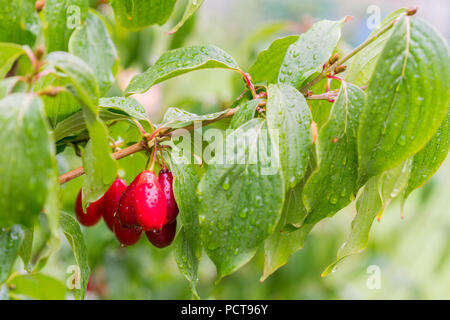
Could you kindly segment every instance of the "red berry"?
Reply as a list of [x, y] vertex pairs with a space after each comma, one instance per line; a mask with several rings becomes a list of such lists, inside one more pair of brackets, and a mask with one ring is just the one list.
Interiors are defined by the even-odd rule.
[[133, 181], [126, 189], [123, 193], [121, 197], [119, 202], [119, 206], [117, 210], [117, 216], [122, 224], [129, 227], [134, 227], [139, 226], [136, 216], [134, 207], [135, 191], [136, 186], [139, 179], [142, 173], [136, 177]]
[[168, 223], [173, 222], [176, 218], [179, 212], [179, 209], [174, 196], [173, 189], [173, 177], [170, 171], [166, 169], [162, 169], [159, 173], [159, 182], [164, 194], [166, 200], [167, 212], [167, 219]]
[[125, 246], [130, 246], [136, 244], [139, 240], [141, 236], [143, 230], [139, 227], [129, 227], [125, 226], [120, 223], [119, 219], [116, 218], [114, 222], [114, 232], [116, 236], [116, 237], [121, 244]]
[[115, 213], [117, 212], [120, 200], [123, 193], [127, 188], [126, 182], [122, 179], [117, 178], [114, 182], [110, 187], [103, 197], [102, 206], [101, 204], [103, 217], [106, 224], [111, 231], [113, 231]]
[[81, 225], [88, 226], [92, 226], [98, 223], [102, 216], [101, 205], [103, 198], [101, 198], [95, 202], [91, 203], [88, 207], [85, 214], [82, 205], [82, 191], [80, 190], [76, 200], [75, 210], [76, 216]]
[[134, 207], [137, 220], [142, 227], [144, 231], [159, 230], [167, 223], [167, 214], [166, 199], [159, 183], [158, 178], [153, 171], [144, 170], [140, 175], [136, 187], [134, 197]]
[[176, 220], [172, 221], [174, 222], [164, 225], [161, 231], [148, 231], [147, 230], [146, 235], [148, 239], [155, 247], [162, 248], [169, 246], [173, 241], [175, 236], [176, 230]]

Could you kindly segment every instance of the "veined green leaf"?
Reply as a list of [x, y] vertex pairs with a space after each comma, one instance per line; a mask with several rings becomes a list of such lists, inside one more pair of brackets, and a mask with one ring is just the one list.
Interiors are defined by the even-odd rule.
[[92, 66], [93, 70], [98, 82], [101, 95], [104, 95], [115, 81], [114, 76], [118, 61], [118, 55], [114, 44], [110, 36], [107, 28], [101, 17], [93, 11], [89, 11], [86, 21], [86, 23], [76, 29], [70, 38], [69, 45], [69, 52], [83, 59], [88, 65]]
[[0, 253], [1, 251], [0, 260], [0, 285], [4, 283], [8, 278], [10, 274], [14, 264], [18, 256], [21, 243], [23, 239], [24, 235], [23, 231], [20, 225], [15, 225], [9, 230], [4, 228], [0, 229]]
[[257, 59], [249, 69], [249, 73], [251, 74], [253, 82], [256, 83], [262, 83], [273, 84], [278, 82], [278, 77], [280, 70], [282, 64], [285, 56], [288, 49], [292, 44], [298, 40], [299, 36], [297, 35], [293, 35], [278, 39], [276, 39], [269, 47], [269, 48], [259, 53]]
[[407, 185], [410, 172], [411, 161], [407, 160], [399, 166], [370, 179], [365, 186], [356, 203], [357, 214], [352, 222], [350, 234], [346, 242], [342, 245], [338, 251], [336, 261], [326, 268], [322, 274], [322, 278], [333, 271], [338, 263], [343, 259], [348, 256], [362, 252], [367, 246], [369, 237], [370, 229], [374, 220], [377, 216], [381, 217], [381, 214], [391, 201], [403, 191]]
[[359, 156], [359, 184], [363, 185], [370, 177], [377, 175], [398, 165], [422, 149], [436, 132], [446, 115], [450, 98], [450, 58], [448, 46], [439, 34], [424, 21], [416, 17], [403, 16], [396, 24], [393, 31], [382, 52], [368, 87], [366, 102], [362, 112], [359, 130], [358, 144]]
[[214, 120], [218, 118], [228, 112], [230, 110], [225, 110], [210, 114], [203, 115], [199, 115], [186, 111], [182, 109], [171, 107], [165, 112], [162, 122], [162, 126], [170, 128], [179, 128], [187, 126], [191, 124], [195, 121], [201, 121]]
[[41, 99], [32, 95], [16, 93], [7, 96], [0, 101], [0, 145], [9, 152], [3, 152], [0, 156], [0, 195], [0, 227], [8, 227], [14, 224], [21, 224], [28, 227], [32, 227], [37, 217], [43, 210], [54, 173], [55, 163], [55, 148], [44, 113]]
[[307, 211], [302, 202], [302, 194], [304, 183], [300, 183], [296, 186], [287, 192], [281, 217], [275, 230], [265, 241], [264, 248], [264, 272], [261, 280], [262, 282], [278, 269], [285, 264], [294, 253], [303, 248], [304, 243], [314, 225], [303, 225], [298, 229], [289, 232], [286, 227], [292, 224], [293, 219], [297, 222], [303, 222], [303, 221], [307, 215]]
[[31, 260], [33, 244], [34, 231], [34, 227], [30, 228], [27, 228], [23, 230], [24, 235], [22, 243], [19, 250], [19, 255], [21, 258], [23, 262], [25, 270], [29, 272], [32, 270], [31, 265]]
[[336, 21], [323, 20], [316, 23], [305, 33], [299, 36], [298, 40], [289, 47], [283, 61], [278, 78], [279, 82], [289, 84], [299, 89], [305, 83], [307, 79], [321, 72], [324, 64], [328, 61], [337, 45], [341, 35], [341, 30], [346, 18], [343, 19]]
[[247, 101], [242, 104], [239, 108], [239, 109], [233, 116], [230, 123], [229, 128], [234, 129], [236, 129], [240, 126], [254, 118], [256, 112], [256, 108], [261, 101], [264, 101], [261, 99], [252, 99], [254, 100]]
[[67, 51], [70, 37], [74, 30], [84, 23], [88, 14], [89, 0], [46, 0], [43, 12], [44, 25], [43, 32], [47, 52], [60, 51]]
[[318, 167], [307, 181], [303, 193], [303, 200], [309, 213], [305, 223], [312, 224], [332, 215], [352, 202], [355, 197], [357, 190], [358, 157], [357, 152], [357, 132], [359, 120], [365, 97], [363, 91], [354, 85], [343, 82], [338, 96], [333, 106], [328, 120], [320, 130], [317, 143]]
[[70, 215], [62, 211], [61, 216], [61, 225], [64, 233], [73, 251], [76, 262], [79, 269], [75, 271], [77, 273], [75, 279], [74, 295], [76, 299], [84, 299], [86, 292], [88, 282], [90, 275], [90, 269], [88, 263], [88, 253], [80, 227], [76, 220]]
[[218, 280], [246, 264], [254, 255], [258, 247], [273, 231], [279, 219], [282, 209], [284, 194], [283, 180], [278, 157], [278, 151], [268, 131], [265, 121], [261, 119], [253, 119], [240, 127], [226, 137], [224, 145], [220, 145], [200, 182], [197, 191], [200, 201], [200, 217], [201, 237], [208, 255], [217, 267]]
[[183, 150], [172, 145], [172, 151], [168, 154], [169, 166], [174, 175], [173, 189], [174, 195], [179, 208], [179, 213], [184, 229], [184, 236], [194, 254], [197, 259], [200, 259], [202, 251], [202, 247], [199, 235], [200, 230], [199, 221], [199, 204], [196, 192], [202, 173], [201, 169], [198, 165], [190, 163], [183, 153]]
[[175, 241], [175, 258], [179, 269], [183, 274], [189, 282], [190, 287], [194, 298], [199, 299], [199, 297], [196, 288], [196, 284], [198, 281], [198, 265], [199, 259], [197, 255], [191, 245], [191, 242], [188, 241], [186, 236], [184, 226], [179, 232]]
[[204, 0], [188, 0], [188, 4], [187, 5], [183, 16], [179, 22], [173, 27], [169, 33], [173, 34], [179, 30], [195, 13], [201, 6], [203, 4]]
[[[41, 96], [42, 101], [43, 101], [46, 114], [53, 128], [54, 128], [62, 121], [63, 121], [81, 109], [81, 105], [71, 93], [66, 91], [59, 91], [55, 97], [45, 95]], [[40, 78], [36, 83], [33, 91], [38, 92], [47, 88], [48, 87], [64, 87], [71, 84], [70, 80], [64, 77], [51, 73]]]
[[74, 89], [72, 92], [82, 106], [84, 120], [89, 133], [90, 140], [85, 148], [83, 156], [83, 164], [86, 174], [83, 185], [83, 203], [84, 205], [97, 200], [103, 195], [115, 179], [117, 174], [117, 162], [112, 158], [109, 143], [107, 130], [100, 118], [98, 109], [99, 93], [98, 84], [92, 71], [84, 61], [77, 57], [71, 54], [63, 52], [53, 52], [48, 57], [48, 62], [55, 70], [63, 72], [67, 77]]
[[175, 6], [176, 0], [110, 0], [111, 4], [114, 10], [116, 22], [127, 29], [138, 30], [154, 24], [163, 25], [169, 18]]
[[94, 74], [91, 68], [81, 59], [71, 54], [64, 52], [54, 52], [48, 55], [47, 60], [50, 66], [54, 68], [57, 71], [63, 72], [67, 77], [68, 81], [72, 84], [78, 98], [90, 109], [91, 113], [96, 114], [99, 96], [99, 88]]
[[8, 72], [11, 68], [14, 63], [21, 55], [25, 54], [25, 52], [22, 46], [12, 43], [0, 43], [0, 80], [3, 79]]
[[[345, 77], [347, 81], [359, 86], [367, 85], [375, 69], [375, 67], [384, 46], [392, 34], [393, 28], [391, 28], [381, 35], [371, 43], [364, 48], [353, 57], [352, 63]], [[393, 12], [389, 15], [373, 30], [369, 36], [370, 37], [374, 35], [390, 23], [395, 19], [399, 18], [399, 16], [405, 13], [406, 9], [402, 8]]]
[[422, 150], [413, 156], [410, 175], [408, 183], [403, 199], [404, 201], [409, 196], [411, 192], [420, 187], [431, 178], [445, 160], [450, 149], [450, 108], [447, 115], [437, 132]]
[[0, 42], [11, 42], [26, 45], [33, 46], [36, 40], [39, 30], [39, 19], [35, 7], [35, 0], [17, 0], [13, 1], [7, 0], [0, 0]]
[[313, 145], [311, 126], [311, 114], [307, 103], [304, 97], [298, 90], [291, 86], [286, 84], [281, 84], [277, 85], [269, 85], [268, 92], [268, 100], [266, 110], [267, 124], [273, 138], [278, 143], [279, 155], [283, 173], [286, 190], [295, 186], [304, 176], [306, 172], [309, 159], [310, 151]]
[[22, 298], [20, 297], [30, 298], [38, 300], [64, 300], [66, 295], [67, 290], [64, 283], [52, 277], [38, 273], [31, 274], [17, 275], [8, 281], [8, 285], [13, 289], [10, 289], [10, 294], [16, 298]]
[[229, 54], [218, 48], [213, 46], [193, 46], [189, 47], [176, 49], [164, 53], [153, 66], [143, 73], [136, 76], [132, 79], [126, 91], [127, 95], [146, 92], [154, 85], [169, 79], [180, 75], [189, 72], [202, 69], [219, 68], [229, 69], [239, 71], [239, 67], [233, 58]]

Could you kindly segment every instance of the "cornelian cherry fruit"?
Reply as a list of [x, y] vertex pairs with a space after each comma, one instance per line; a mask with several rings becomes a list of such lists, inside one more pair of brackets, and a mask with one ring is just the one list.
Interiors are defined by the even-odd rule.
[[130, 246], [136, 244], [139, 240], [141, 236], [142, 232], [142, 228], [133, 226], [131, 227], [125, 226], [121, 224], [120, 220], [116, 217], [114, 221], [114, 227], [113, 227], [116, 237], [121, 244], [125, 246]]
[[171, 172], [167, 169], [162, 169], [159, 173], [158, 179], [166, 200], [167, 214], [167, 219], [168, 223], [174, 222], [179, 212], [179, 209], [174, 196], [173, 189], [173, 176]]
[[157, 176], [153, 171], [144, 170], [137, 178], [137, 183], [134, 192], [134, 209], [138, 223], [141, 225], [144, 231], [156, 230], [159, 231], [167, 222], [167, 211], [166, 200]]
[[127, 188], [127, 184], [123, 179], [117, 178], [110, 187], [103, 197], [103, 200], [101, 205], [103, 217], [106, 224], [111, 231], [113, 231], [114, 222], [114, 218], [115, 214], [118, 209], [120, 200], [122, 195]]
[[142, 173], [136, 177], [133, 181], [126, 189], [123, 193], [119, 201], [119, 205], [117, 210], [117, 214], [116, 214], [120, 221], [122, 225], [129, 227], [134, 227], [139, 226], [138, 222], [136, 218], [135, 210], [134, 205], [135, 193], [135, 189], [138, 181]]
[[148, 231], [147, 230], [146, 235], [148, 239], [155, 247], [159, 248], [163, 248], [169, 246], [173, 241], [175, 237], [176, 229], [176, 220], [174, 220], [174, 221], [168, 224], [164, 225], [161, 231]]
[[101, 198], [95, 202], [91, 203], [88, 207], [85, 214], [82, 205], [82, 191], [80, 190], [77, 197], [76, 201], [75, 210], [76, 216], [78, 220], [82, 225], [87, 227], [92, 226], [98, 223], [102, 216], [101, 206], [103, 198]]

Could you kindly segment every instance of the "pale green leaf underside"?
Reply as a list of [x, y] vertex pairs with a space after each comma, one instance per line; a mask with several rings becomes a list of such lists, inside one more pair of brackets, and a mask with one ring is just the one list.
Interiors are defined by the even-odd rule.
[[168, 33], [172, 34], [178, 31], [186, 22], [186, 21], [190, 19], [201, 6], [203, 4], [204, 0], [189, 0], [182, 18], [181, 19]]

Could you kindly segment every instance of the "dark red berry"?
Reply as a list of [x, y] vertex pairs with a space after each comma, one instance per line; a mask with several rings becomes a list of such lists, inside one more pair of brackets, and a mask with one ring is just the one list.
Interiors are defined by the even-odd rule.
[[167, 214], [167, 219], [168, 223], [173, 222], [176, 218], [179, 212], [179, 209], [174, 197], [173, 188], [173, 177], [170, 171], [166, 169], [162, 169], [159, 173], [159, 183], [163, 191], [166, 200]]
[[162, 248], [169, 246], [173, 241], [175, 236], [176, 230], [176, 220], [171, 223], [164, 225], [161, 231], [148, 231], [147, 230], [146, 235], [148, 239], [155, 247]]
[[136, 216], [134, 206], [135, 190], [138, 180], [142, 173], [136, 177], [133, 181], [126, 189], [123, 193], [121, 197], [119, 202], [119, 206], [117, 212], [117, 216], [122, 224], [126, 226], [131, 227], [139, 226]]
[[110, 187], [103, 197], [102, 206], [101, 204], [103, 217], [106, 224], [111, 231], [113, 231], [115, 213], [117, 212], [120, 200], [122, 195], [127, 188], [127, 184], [123, 179], [117, 178], [114, 182]]
[[114, 222], [114, 232], [116, 236], [116, 237], [121, 244], [125, 246], [130, 246], [136, 244], [139, 240], [141, 236], [143, 230], [139, 227], [129, 227], [122, 225], [117, 217], [116, 218]]
[[77, 218], [81, 225], [88, 226], [92, 226], [98, 223], [102, 216], [101, 205], [103, 198], [101, 198], [95, 202], [91, 203], [88, 207], [85, 214], [82, 205], [82, 191], [80, 190], [76, 200], [75, 210]]
[[167, 223], [167, 214], [166, 199], [159, 183], [157, 175], [152, 171], [145, 170], [140, 175], [136, 187], [134, 197], [134, 207], [137, 220], [142, 227], [144, 231], [159, 230]]

